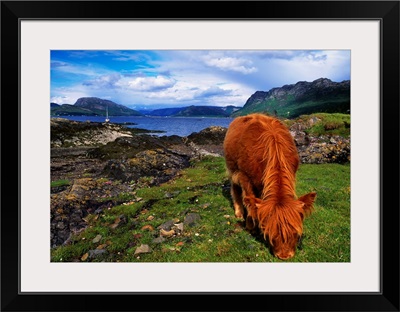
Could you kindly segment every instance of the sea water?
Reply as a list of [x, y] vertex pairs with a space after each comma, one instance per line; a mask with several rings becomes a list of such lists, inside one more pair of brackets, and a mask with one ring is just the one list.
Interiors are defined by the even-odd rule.
[[[161, 136], [168, 135], [166, 136], [177, 135], [183, 137], [195, 132], [199, 132], [202, 130], [211, 126], [219, 126], [227, 128], [233, 119], [229, 117], [216, 118], [208, 117], [164, 117], [120, 116], [110, 116], [110, 123], [114, 123], [123, 124], [127, 123], [126, 127], [139, 128], [141, 129], [163, 131], [151, 134]], [[105, 122], [105, 116], [59, 116], [62, 118], [77, 121]], [[133, 125], [129, 125], [129, 123], [133, 123]]]

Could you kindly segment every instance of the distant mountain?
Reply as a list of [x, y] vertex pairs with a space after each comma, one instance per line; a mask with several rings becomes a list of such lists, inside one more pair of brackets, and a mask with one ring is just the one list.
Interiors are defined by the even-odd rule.
[[105, 116], [107, 107], [109, 116], [139, 116], [143, 115], [139, 112], [122, 105], [115, 103], [109, 100], [106, 100], [94, 97], [84, 97], [78, 99], [74, 105], [69, 104], [57, 105], [53, 105], [56, 103], [51, 103], [51, 115], [54, 116], [77, 115], [94, 116]]
[[187, 107], [182, 110], [181, 110], [174, 116], [193, 116], [214, 117], [229, 117], [232, 113], [237, 111], [238, 110], [242, 107], [238, 107], [230, 105], [230, 106], [221, 107], [219, 106], [191, 106]]
[[240, 107], [232, 106], [221, 107], [217, 106], [199, 106], [191, 105], [193, 106], [183, 107], [167, 108], [161, 109], [157, 109], [150, 111], [142, 112], [147, 116], [180, 117], [230, 117], [231, 113], [241, 108]]
[[230, 115], [242, 108], [243, 107], [238, 107], [231, 105], [230, 106], [222, 107], [220, 108], [222, 109], [227, 113]]
[[78, 107], [74, 105], [69, 104], [65, 104], [59, 105], [55, 104], [57, 105], [51, 105], [51, 116], [94, 116], [99, 115], [88, 109]]
[[157, 109], [145, 112], [145, 115], [152, 116], [163, 116], [161, 117], [169, 116], [173, 116], [181, 111], [185, 109], [185, 107], [176, 107], [174, 108], [169, 108]]
[[248, 99], [242, 108], [232, 113], [231, 117], [241, 116], [256, 112], [260, 112], [283, 117], [293, 118], [303, 114], [307, 114], [319, 112], [323, 112], [332, 113], [336, 112], [341, 113], [348, 113], [350, 110], [350, 81], [346, 80], [341, 82], [334, 82], [326, 78], [321, 78], [312, 82], [300, 81], [295, 84], [287, 85], [278, 88], [274, 88], [268, 91], [257, 91]]
[[108, 112], [109, 116], [141, 116], [142, 114], [135, 110], [129, 108], [123, 105], [117, 104], [109, 100], [106, 100], [94, 97], [87, 97], [83, 98], [79, 98], [74, 105], [78, 107], [89, 109], [99, 115], [106, 115], [106, 109], [108, 106]]
[[220, 107], [210, 106], [194, 106], [194, 105], [185, 108], [173, 116], [180, 117], [229, 117], [230, 115], [229, 113], [224, 110]]

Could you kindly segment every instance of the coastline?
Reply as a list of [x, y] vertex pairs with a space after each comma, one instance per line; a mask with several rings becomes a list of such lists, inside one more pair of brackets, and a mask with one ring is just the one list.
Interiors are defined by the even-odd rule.
[[[155, 134], [162, 135], [177, 135], [182, 137], [187, 136], [195, 132], [199, 132], [204, 129], [211, 126], [215, 126], [228, 127], [233, 118], [223, 117], [174, 117], [142, 116], [133, 116], [129, 117], [121, 116], [109, 116], [110, 120], [110, 124], [126, 125], [126, 127], [134, 129], [139, 129], [151, 131]], [[88, 122], [98, 122], [103, 123], [106, 119], [102, 116], [95, 116], [91, 117], [85, 116], [64, 116], [62, 117], [50, 117], [53, 118], [61, 118], [73, 121]]]

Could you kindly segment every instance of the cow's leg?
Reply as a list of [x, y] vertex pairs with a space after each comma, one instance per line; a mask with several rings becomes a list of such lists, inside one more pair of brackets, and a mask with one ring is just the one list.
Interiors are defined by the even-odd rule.
[[242, 195], [242, 190], [240, 186], [241, 185], [235, 184], [232, 180], [231, 185], [231, 197], [232, 195], [234, 209], [235, 215], [238, 218], [244, 218], [244, 211]]
[[257, 214], [257, 210], [256, 206], [257, 198], [253, 196], [245, 196], [247, 197], [243, 197], [244, 206], [246, 207], [247, 211], [246, 224], [246, 228], [249, 230], [254, 230], [258, 225]]
[[253, 191], [253, 187], [249, 178], [243, 172], [237, 172], [232, 175], [232, 179], [233, 185], [239, 185], [241, 190], [240, 195], [240, 199], [237, 195], [237, 191], [234, 189], [232, 196], [234, 199], [235, 216], [238, 217], [239, 214], [241, 218], [244, 217], [244, 211], [243, 207], [246, 207], [247, 212], [246, 215], [246, 227], [251, 230], [256, 226], [256, 216], [255, 195]]

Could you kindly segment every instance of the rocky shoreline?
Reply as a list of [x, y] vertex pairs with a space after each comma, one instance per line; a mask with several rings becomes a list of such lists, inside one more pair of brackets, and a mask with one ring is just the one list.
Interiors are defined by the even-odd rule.
[[[51, 248], [68, 243], [72, 233], [78, 233], [86, 227], [88, 218], [97, 217], [103, 210], [124, 203], [123, 194], [135, 194], [135, 190], [142, 187], [150, 187], [166, 182], [178, 174], [180, 170], [189, 167], [191, 162], [206, 156], [223, 157], [222, 143], [227, 129], [222, 127], [210, 127], [186, 137], [172, 136], [157, 136], [144, 129], [133, 129], [110, 123], [78, 122], [60, 118], [52, 118], [51, 125], [51, 182], [64, 181], [64, 183], [55, 183], [51, 187]], [[290, 128], [291, 133], [295, 140], [302, 163], [318, 164], [323, 163], [346, 163], [350, 161], [350, 138], [335, 136], [311, 137], [305, 131], [314, 121], [310, 120], [305, 122], [293, 124]]]

